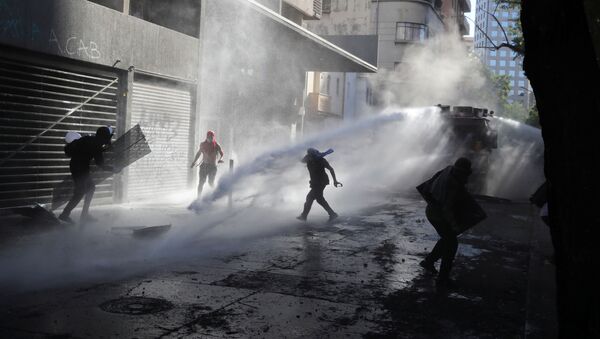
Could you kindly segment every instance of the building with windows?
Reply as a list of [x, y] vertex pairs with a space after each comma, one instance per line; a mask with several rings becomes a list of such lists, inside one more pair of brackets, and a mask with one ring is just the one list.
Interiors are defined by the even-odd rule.
[[[455, 29], [461, 35], [467, 34], [470, 28], [463, 13], [470, 12], [470, 2], [465, 0], [407, 1], [403, 0], [381, 1], [337, 0], [323, 0], [321, 20], [303, 22], [306, 28], [367, 61], [377, 65], [379, 70], [385, 72], [401, 71], [404, 60], [404, 55], [408, 47], [423, 43], [435, 35]], [[331, 110], [331, 112], [320, 112], [326, 114], [351, 118], [368, 110], [379, 103], [378, 97], [385, 91], [385, 84], [373, 85], [374, 81], [369, 81], [369, 76], [364, 74], [327, 73], [312, 77], [314, 80], [307, 89], [312, 97], [319, 97], [321, 101], [332, 103], [318, 107], [317, 112], [322, 108]], [[329, 83], [340, 83], [341, 89], [331, 93]], [[316, 80], [325, 81], [324, 85]]]
[[519, 19], [519, 10], [508, 10], [499, 5], [495, 0], [477, 0], [475, 21], [476, 25], [474, 36], [474, 45], [475, 51], [485, 65], [495, 74], [509, 77], [510, 91], [508, 97], [509, 102], [521, 102], [526, 107], [530, 107], [534, 105], [534, 99], [529, 82], [524, 73], [522, 65], [523, 59], [507, 47], [497, 48], [500, 44], [510, 42], [512, 39], [509, 33], [510, 27], [513, 27]]

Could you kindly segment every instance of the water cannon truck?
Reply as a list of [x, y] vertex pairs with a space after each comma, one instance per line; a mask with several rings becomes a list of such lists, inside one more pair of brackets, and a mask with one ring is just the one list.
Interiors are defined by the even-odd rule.
[[460, 106], [438, 105], [440, 109], [442, 117], [446, 124], [447, 131], [450, 137], [450, 149], [454, 158], [461, 156], [465, 156], [471, 160], [473, 164], [473, 173], [470, 181], [469, 188], [473, 193], [484, 194], [486, 178], [489, 168], [490, 156], [493, 150], [498, 148], [498, 134], [492, 123], [494, 116], [494, 112], [484, 108], [480, 108], [469, 106]]

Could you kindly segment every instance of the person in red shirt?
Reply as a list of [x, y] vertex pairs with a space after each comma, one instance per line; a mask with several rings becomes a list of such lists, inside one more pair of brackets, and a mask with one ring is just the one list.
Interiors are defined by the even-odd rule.
[[224, 153], [220, 145], [217, 143], [214, 132], [209, 130], [207, 133], [206, 140], [202, 142], [191, 166], [192, 169], [202, 154], [202, 161], [199, 167], [198, 199], [200, 198], [204, 184], [208, 178], [209, 186], [213, 186], [217, 171], [217, 153], [219, 153], [220, 157], [218, 163], [223, 163], [223, 159]]

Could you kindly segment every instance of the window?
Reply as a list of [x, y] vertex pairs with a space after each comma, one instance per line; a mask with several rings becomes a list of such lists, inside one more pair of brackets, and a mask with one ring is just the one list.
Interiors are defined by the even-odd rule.
[[490, 55], [492, 56], [496, 56], [497, 55], [497, 51], [495, 50], [491, 50]]
[[200, 3], [196, 0], [179, 0], [175, 1], [153, 0], [129, 0], [129, 11], [130, 15], [153, 23], [194, 37], [199, 37], [200, 17]]
[[513, 60], [512, 59], [509, 63], [510, 67], [516, 67], [516, 62]]
[[492, 20], [492, 27], [498, 27], [498, 23], [494, 20], [493, 22]]
[[114, 10], [121, 11], [123, 11], [123, 0], [89, 0], [92, 2], [105, 6]]
[[519, 80], [518, 82], [518, 86], [521, 87], [525, 87], [525, 82], [523, 80]]
[[396, 35], [395, 40], [396, 42], [411, 41], [424, 41], [428, 36], [428, 29], [426, 25], [422, 24], [402, 22], [396, 22]]
[[510, 70], [509, 73], [510, 76], [513, 77], [515, 76], [515, 71], [514, 70]]
[[505, 75], [505, 73], [506, 75], [505, 70], [499, 70], [498, 74], [499, 72], [499, 75]]
[[503, 18], [507, 18], [509, 17], [509, 13], [507, 11], [503, 11], [505, 12], [502, 12], [502, 16]]
[[504, 67], [506, 66], [506, 61], [504, 60], [500, 60], [499, 62], [499, 66]]
[[323, 0], [322, 3], [322, 13], [327, 14], [327, 13], [331, 13], [331, 0]]
[[496, 66], [496, 60], [489, 60], [489, 65], [492, 66]]
[[494, 30], [494, 31], [491, 32], [491, 36], [494, 37], [498, 36], [498, 32]]
[[506, 57], [507, 55], [506, 51], [505, 50], [501, 50], [500, 52], [500, 56], [502, 57]]

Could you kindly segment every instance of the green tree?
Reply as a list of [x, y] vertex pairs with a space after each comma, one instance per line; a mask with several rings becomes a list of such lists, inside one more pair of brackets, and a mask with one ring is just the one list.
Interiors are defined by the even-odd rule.
[[529, 113], [526, 109], [521, 102], [513, 102], [511, 103], [506, 103], [503, 107], [502, 111], [499, 115], [503, 117], [509, 118], [521, 122], [526, 122], [529, 117]]
[[494, 87], [498, 96], [498, 108], [502, 108], [508, 104], [508, 94], [510, 90], [510, 77], [507, 75], [497, 75], [492, 73], [488, 71], [490, 74], [490, 79], [494, 85]]
[[529, 125], [539, 128], [541, 128], [539, 121], [539, 114], [537, 106], [533, 106], [529, 111], [528, 116], [525, 122]]

